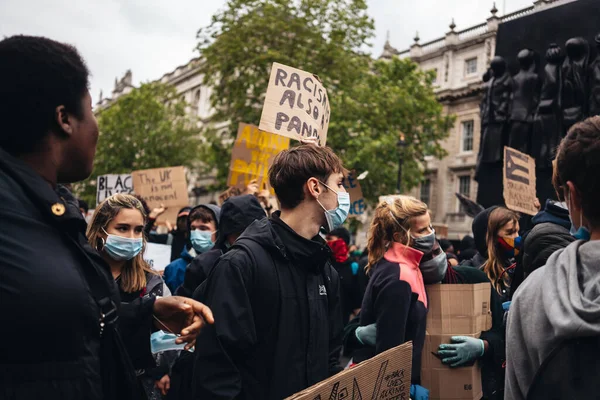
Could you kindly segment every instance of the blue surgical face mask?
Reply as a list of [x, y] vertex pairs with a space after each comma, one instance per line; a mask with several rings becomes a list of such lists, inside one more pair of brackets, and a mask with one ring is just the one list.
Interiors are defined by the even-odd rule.
[[[569, 218], [571, 223], [570, 234], [577, 240], [589, 241], [591, 237], [589, 230], [583, 225], [583, 214], [584, 213], [580, 212], [580, 220], [579, 229], [576, 228], [572, 220], [571, 215], [569, 211]], [[570, 196], [567, 192], [567, 207], [570, 208]]]
[[184, 343], [180, 344], [176, 344], [177, 335], [160, 330], [151, 334], [150, 340], [151, 348], [151, 353], [154, 354], [172, 350], [183, 350], [186, 344]]
[[107, 233], [107, 236], [103, 250], [114, 260], [121, 261], [131, 260], [139, 254], [143, 246], [143, 238], [128, 238], [110, 234]]
[[195, 251], [199, 253], [203, 253], [208, 251], [213, 248], [215, 244], [212, 240], [212, 236], [214, 232], [205, 231], [201, 231], [196, 229], [190, 232], [190, 240]]
[[334, 190], [322, 182], [319, 182], [330, 190], [337, 194], [338, 205], [335, 209], [331, 210], [326, 210], [317, 198], [317, 201], [324, 210], [327, 223], [326, 232], [329, 232], [341, 226], [345, 221], [349, 213], [350, 207], [350, 197], [349, 193], [345, 192], [338, 192]]

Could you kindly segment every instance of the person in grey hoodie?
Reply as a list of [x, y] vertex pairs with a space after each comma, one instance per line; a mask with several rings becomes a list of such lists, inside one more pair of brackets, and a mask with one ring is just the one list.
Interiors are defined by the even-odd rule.
[[[534, 271], [521, 285], [514, 296], [508, 315], [506, 378], [505, 385], [505, 400], [548, 398], [597, 398], [597, 394], [585, 394], [584, 385], [598, 386], [597, 379], [570, 376], [587, 370], [588, 375], [598, 369], [598, 359], [590, 364], [581, 357], [560, 358], [561, 349], [579, 341], [586, 341], [600, 336], [600, 214], [600, 176], [597, 171], [600, 166], [600, 117], [593, 117], [572, 127], [561, 143], [557, 152], [553, 183], [561, 200], [566, 201], [573, 226], [572, 232], [577, 240], [564, 249], [556, 252], [549, 258], [545, 266]], [[562, 374], [551, 373], [557, 361]], [[548, 388], [552, 389], [549, 395]]]

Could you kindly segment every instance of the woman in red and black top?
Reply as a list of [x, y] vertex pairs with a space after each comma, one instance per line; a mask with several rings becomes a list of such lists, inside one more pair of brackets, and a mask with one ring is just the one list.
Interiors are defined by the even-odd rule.
[[[359, 327], [356, 332], [356, 338], [361, 338], [363, 329], [372, 329], [368, 326], [376, 323], [375, 349], [369, 355], [364, 352], [354, 353], [354, 363], [409, 341], [413, 341], [412, 384], [420, 384], [421, 354], [425, 338], [427, 307], [427, 297], [425, 291], [423, 275], [420, 266], [425, 254], [430, 255], [436, 243], [435, 232], [431, 226], [431, 220], [426, 204], [412, 197], [398, 196], [378, 204], [371, 227], [368, 244], [369, 260], [366, 270], [371, 275], [363, 301]], [[445, 256], [428, 257], [428, 263], [433, 259], [439, 267], [438, 275], [440, 279], [444, 276], [447, 266]]]

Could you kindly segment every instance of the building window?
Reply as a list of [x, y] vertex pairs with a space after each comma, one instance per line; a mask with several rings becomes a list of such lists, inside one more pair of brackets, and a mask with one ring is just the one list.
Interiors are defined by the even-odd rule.
[[474, 120], [462, 121], [462, 133], [461, 148], [461, 152], [469, 152], [473, 151], [474, 129]]
[[427, 179], [421, 183], [420, 192], [420, 200], [425, 203], [429, 208], [430, 206], [430, 199], [431, 187], [431, 183], [429, 179]]
[[468, 76], [472, 75], [477, 73], [477, 58], [470, 58], [472, 59], [467, 59], [465, 62], [465, 75]]
[[[460, 176], [459, 179], [459, 193], [464, 196], [466, 197], [470, 197], [471, 187], [471, 177], [467, 175], [468, 176]], [[459, 207], [459, 212], [463, 214], [466, 212], [466, 211], [463, 205], [459, 202], [460, 206]]]

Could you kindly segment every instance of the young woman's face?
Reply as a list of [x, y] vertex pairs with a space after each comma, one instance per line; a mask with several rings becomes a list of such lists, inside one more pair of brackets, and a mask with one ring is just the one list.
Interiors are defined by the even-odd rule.
[[511, 238], [515, 238], [519, 236], [519, 229], [520, 229], [518, 221], [511, 221], [499, 228], [497, 235], [499, 237]]
[[423, 215], [411, 218], [410, 221], [410, 232], [412, 236], [416, 238], [425, 236], [429, 235], [433, 232], [431, 225], [431, 218], [428, 212]]
[[136, 209], [122, 209], [108, 225], [105, 231], [109, 234], [129, 238], [142, 238], [144, 227], [144, 220], [141, 212]]

